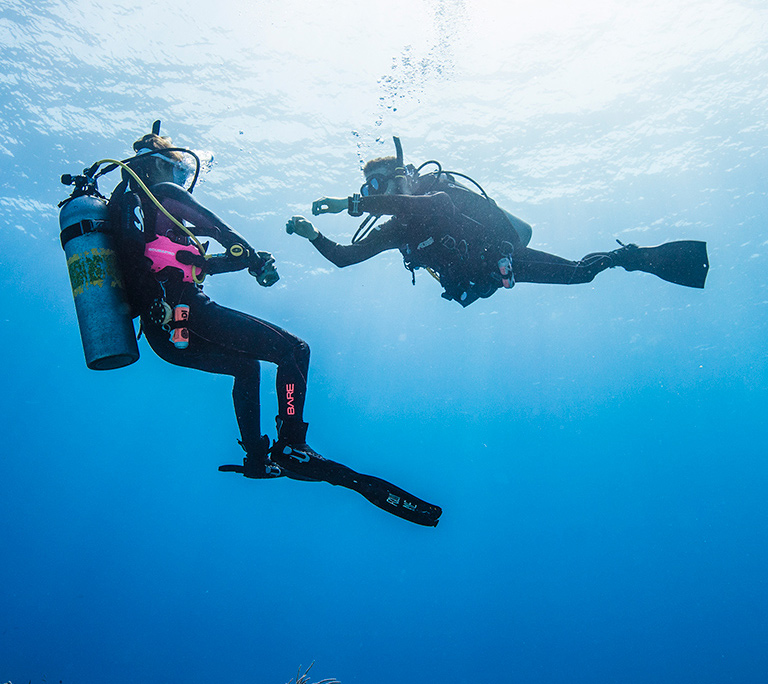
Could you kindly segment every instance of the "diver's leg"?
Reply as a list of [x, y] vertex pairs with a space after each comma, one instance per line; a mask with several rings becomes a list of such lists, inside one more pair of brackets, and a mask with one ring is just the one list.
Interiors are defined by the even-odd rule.
[[197, 337], [217, 346], [235, 358], [243, 356], [273, 363], [278, 366], [276, 383], [279, 410], [278, 418], [282, 428], [303, 437], [307, 431], [303, 418], [310, 352], [308, 346], [303, 340], [272, 324], [244, 313], [223, 307], [205, 297], [203, 301], [198, 298], [198, 303], [190, 308], [189, 326], [191, 338], [188, 350], [192, 348]]
[[587, 283], [593, 280], [596, 275], [606, 269], [614, 266], [613, 253], [602, 252], [589, 254], [578, 261], [572, 261], [541, 251], [526, 248], [515, 251], [513, 259], [513, 269], [515, 282], [524, 282], [560, 284], [572, 284]]
[[[179, 350], [170, 342], [169, 333], [144, 319], [144, 331], [149, 344], [160, 357], [172, 364], [218, 374], [225, 374], [234, 377], [232, 396], [242, 444], [248, 455], [246, 463], [250, 476], [265, 477], [263, 464], [268, 463], [269, 438], [261, 435], [259, 390], [260, 382], [260, 358], [279, 363], [281, 352], [275, 352], [274, 327], [260, 320], [217, 305], [200, 292], [192, 294], [186, 292], [182, 300], [190, 306], [188, 325], [190, 336], [189, 347]], [[285, 365], [289, 366], [287, 383], [295, 386], [294, 414], [301, 420], [305, 391], [306, 365], [302, 374], [298, 364], [282, 363], [283, 369], [282, 375], [286, 374]], [[278, 341], [284, 340], [284, 335], [277, 335]], [[275, 474], [267, 469], [267, 476]]]
[[227, 349], [198, 336], [194, 331], [190, 330], [190, 345], [184, 349], [177, 349], [169, 339], [169, 333], [160, 327], [144, 320], [142, 326], [147, 341], [158, 356], [171, 364], [212, 373], [232, 376], [234, 380], [232, 395], [234, 407], [243, 446], [250, 452], [256, 452], [261, 441], [260, 420], [260, 364], [257, 358]]
[[247, 451], [252, 451], [262, 438], [260, 427], [260, 362], [254, 359], [244, 358], [237, 364], [232, 393], [233, 403], [237, 421], [241, 436], [242, 442]]

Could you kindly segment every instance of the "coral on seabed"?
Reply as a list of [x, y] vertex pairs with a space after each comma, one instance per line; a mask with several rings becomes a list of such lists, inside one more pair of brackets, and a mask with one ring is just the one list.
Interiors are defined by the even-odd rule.
[[[295, 681], [293, 678], [286, 684], [314, 684], [309, 681], [308, 673], [314, 665], [315, 661], [312, 661], [303, 674], [301, 672], [301, 664], [299, 667]], [[327, 678], [314, 683], [315, 684], [341, 684], [341, 682], [334, 678]]]
[[[315, 662], [314, 660], [302, 675], [301, 670], [301, 664], [299, 667], [295, 681], [293, 678], [287, 684], [341, 684], [341, 682], [334, 678], [326, 678], [313, 683], [309, 681], [308, 673], [311, 669]], [[4, 683], [5, 684], [12, 684], [11, 680]]]

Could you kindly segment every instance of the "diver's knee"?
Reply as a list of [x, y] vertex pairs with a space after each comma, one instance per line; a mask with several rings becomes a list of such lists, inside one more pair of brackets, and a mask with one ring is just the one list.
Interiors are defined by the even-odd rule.
[[293, 348], [293, 355], [299, 365], [308, 365], [310, 356], [310, 347], [304, 340], [298, 339]]
[[261, 375], [261, 362], [257, 359], [248, 359], [242, 363], [240, 367], [240, 375], [249, 378], [259, 380]]

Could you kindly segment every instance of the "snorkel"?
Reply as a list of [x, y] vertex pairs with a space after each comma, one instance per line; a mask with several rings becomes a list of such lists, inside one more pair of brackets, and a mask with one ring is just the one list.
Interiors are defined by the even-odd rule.
[[[415, 168], [412, 166], [406, 167], [404, 163], [404, 158], [401, 141], [398, 136], [393, 136], [393, 140], [395, 148], [395, 162], [391, 178], [394, 182], [395, 194], [407, 194], [407, 180], [408, 176], [415, 173]], [[369, 213], [363, 220], [353, 236], [352, 241], [353, 244], [367, 236], [381, 216]], [[381, 185], [375, 187], [378, 193], [386, 191], [388, 184], [387, 180], [380, 181]], [[361, 187], [361, 195], [366, 196], [365, 188], [369, 183], [373, 183], [377, 178], [372, 178]]]
[[405, 194], [405, 183], [407, 171], [403, 162], [403, 153], [401, 141], [398, 136], [393, 136], [396, 153], [396, 165], [394, 171], [394, 177], [396, 190], [397, 194]]

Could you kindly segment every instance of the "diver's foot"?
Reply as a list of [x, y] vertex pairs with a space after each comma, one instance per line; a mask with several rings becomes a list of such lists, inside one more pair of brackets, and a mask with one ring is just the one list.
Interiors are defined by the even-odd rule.
[[646, 260], [643, 249], [632, 243], [625, 244], [617, 240], [621, 247], [609, 253], [613, 263], [613, 267], [619, 266], [629, 271], [641, 270]]
[[322, 456], [315, 451], [305, 442], [291, 444], [282, 440], [277, 440], [270, 451], [270, 459], [280, 467], [284, 475], [292, 479], [318, 481], [324, 479], [322, 476], [328, 463]]
[[255, 479], [264, 479], [280, 477], [284, 475], [281, 468], [269, 458], [258, 460], [247, 458], [244, 459], [244, 476]]
[[245, 477], [253, 479], [272, 479], [286, 475], [278, 465], [268, 459], [263, 460], [259, 463], [249, 462], [249, 458], [245, 458], [242, 466], [238, 465], [222, 465], [217, 469], [222, 472], [237, 472], [243, 474]]
[[280, 467], [269, 458], [269, 437], [263, 436], [248, 448], [242, 441], [239, 442], [241, 446], [246, 452], [246, 456], [243, 460], [243, 465], [223, 465], [219, 467], [219, 471], [224, 472], [238, 472], [251, 479], [270, 479], [280, 477], [285, 475]]

